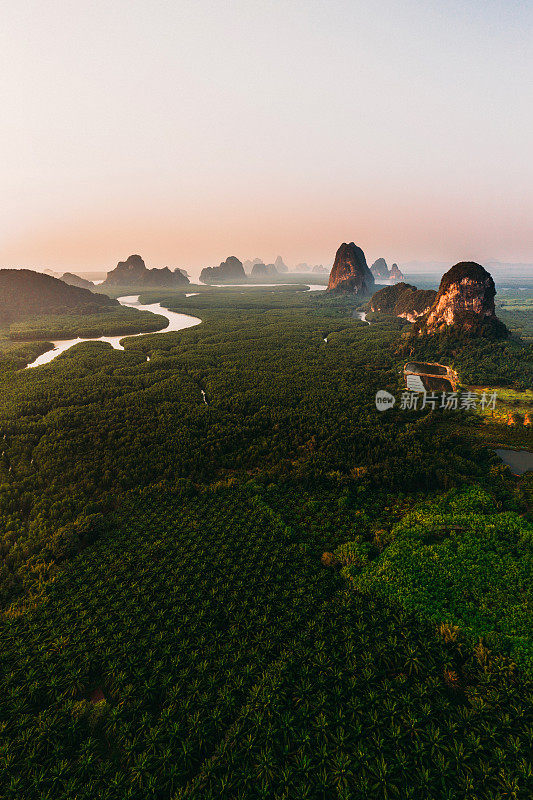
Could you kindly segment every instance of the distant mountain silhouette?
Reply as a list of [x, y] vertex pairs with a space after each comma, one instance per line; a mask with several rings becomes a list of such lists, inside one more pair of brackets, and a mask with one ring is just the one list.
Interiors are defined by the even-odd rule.
[[404, 274], [401, 271], [396, 263], [393, 263], [390, 272], [389, 277], [392, 281], [396, 282], [403, 281], [405, 278]]
[[251, 276], [255, 278], [262, 277], [274, 277], [279, 275], [279, 274], [274, 264], [255, 263], [252, 269]]
[[372, 273], [375, 279], [382, 279], [389, 280], [389, 272], [386, 260], [381, 257], [376, 260], [370, 267]]
[[148, 269], [140, 255], [131, 255], [123, 262], [119, 262], [116, 268], [108, 273], [102, 287], [113, 287], [120, 286], [132, 288], [145, 287], [161, 287], [170, 288], [182, 286], [189, 284], [189, 279], [179, 269], [172, 272], [168, 267]]
[[375, 279], [380, 281], [389, 280], [392, 282], [396, 282], [403, 281], [405, 277], [395, 262], [389, 271], [386, 260], [381, 257], [374, 262], [370, 268]]
[[246, 276], [242, 262], [236, 256], [230, 256], [217, 267], [208, 267], [203, 269], [200, 274], [200, 280], [205, 283], [246, 282]]
[[112, 310], [119, 305], [118, 301], [110, 298], [105, 295], [92, 292], [90, 290], [69, 285], [63, 281], [43, 273], [24, 269], [2, 269], [0, 273], [0, 322], [5, 325], [31, 315], [40, 315], [73, 313], [86, 314]]
[[60, 276], [60, 280], [61, 280], [70, 285], [80, 288], [95, 289], [95, 284], [91, 281], [87, 280], [73, 273], [67, 272]]

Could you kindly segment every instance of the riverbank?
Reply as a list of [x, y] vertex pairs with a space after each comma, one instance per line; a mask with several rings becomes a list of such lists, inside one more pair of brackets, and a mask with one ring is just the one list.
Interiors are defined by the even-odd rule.
[[519, 450], [504, 448], [496, 448], [495, 452], [511, 470], [516, 475], [520, 475], [533, 470], [533, 452], [526, 450]]
[[122, 334], [111, 336], [78, 337], [69, 339], [59, 339], [52, 342], [53, 348], [42, 353], [31, 362], [27, 364], [26, 369], [40, 366], [49, 363], [65, 351], [78, 344], [91, 341], [99, 341], [109, 343], [114, 349], [124, 350], [123, 340], [130, 338], [148, 335], [152, 333], [165, 333], [182, 330], [200, 324], [202, 319], [185, 314], [170, 311], [162, 307], [160, 303], [140, 304], [138, 295], [131, 295], [117, 298], [124, 308], [133, 308], [148, 312], [166, 320], [167, 324], [152, 330], [129, 334]]

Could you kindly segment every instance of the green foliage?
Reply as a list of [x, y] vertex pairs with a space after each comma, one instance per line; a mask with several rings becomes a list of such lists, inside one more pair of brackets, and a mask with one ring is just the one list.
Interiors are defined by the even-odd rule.
[[363, 568], [368, 562], [371, 550], [371, 546], [366, 542], [354, 540], [343, 544], [334, 551], [334, 555], [343, 566], [352, 568], [357, 571]]
[[459, 625], [473, 641], [484, 638], [507, 652], [514, 661], [533, 675], [533, 526], [514, 512], [495, 511], [493, 498], [487, 493], [475, 487], [462, 493], [454, 493], [438, 503], [427, 505], [409, 514], [393, 528], [389, 545], [378, 559], [369, 563], [362, 571], [357, 565], [349, 571], [354, 584], [359, 590], [376, 594], [385, 599], [398, 602], [406, 609], [435, 622], [447, 622]]
[[431, 306], [435, 299], [437, 294], [436, 290], [421, 290], [410, 284], [401, 282], [390, 286], [386, 286], [375, 293], [368, 304], [368, 308], [380, 313], [398, 316], [405, 314], [414, 314], [421, 315]]
[[508, 299], [497, 304], [497, 312], [498, 316], [511, 332], [525, 341], [531, 344], [533, 341], [533, 299]]
[[[528, 753], [531, 730], [531, 688], [507, 683], [485, 665], [483, 669], [476, 656], [462, 656], [459, 644], [446, 644], [399, 609], [393, 610], [367, 598], [350, 593], [336, 595], [294, 645], [292, 656], [272, 666], [225, 739], [195, 777], [177, 796], [189, 800], [243, 798], [348, 798], [355, 800], [386, 798], [446, 800], [475, 800], [504, 800], [511, 785], [515, 797], [525, 800], [530, 792], [531, 772]], [[504, 703], [507, 710], [503, 718], [499, 704]], [[462, 676], [455, 684], [456, 669]]]
[[168, 323], [165, 317], [141, 310], [123, 307], [98, 314], [43, 315], [12, 324], [9, 329], [9, 338], [15, 341], [42, 339], [62, 339], [121, 335], [121, 334], [153, 332], [165, 327]]
[[87, 289], [72, 286], [45, 274], [25, 269], [18, 270], [2, 269], [0, 273], [0, 325], [3, 327], [13, 321], [30, 317], [34, 315], [75, 313], [86, 314], [115, 309], [118, 305], [116, 301], [103, 294], [94, 293]]
[[[398, 329], [364, 324], [340, 314], [341, 305], [307, 299], [310, 308], [278, 310], [193, 309], [203, 317], [203, 324], [186, 331], [126, 339], [124, 353], [97, 342], [77, 346], [45, 366], [4, 376], [0, 383], [0, 483], [3, 487], [0, 520], [6, 535], [1, 547], [9, 559], [9, 577], [0, 581], [0, 604], [41, 585], [45, 573], [55, 574], [54, 553], [45, 543], [60, 528], [83, 517], [89, 504], [98, 503], [104, 512], [121, 492], [160, 480], [170, 482], [185, 478], [204, 484], [234, 478], [304, 487], [349, 488], [358, 498], [387, 486], [389, 492], [446, 489], [463, 482], [467, 476], [482, 477], [489, 464], [488, 453], [471, 444], [445, 421], [396, 410], [380, 415], [373, 401], [377, 389], [397, 390], [396, 356], [393, 351]], [[288, 302], [299, 302], [300, 293], [292, 292]], [[36, 558], [42, 566], [36, 572], [32, 565]], [[340, 515], [347, 506], [341, 496]]]
[[[8, 800], [179, 800], [224, 800], [364, 798], [530, 799], [531, 780], [532, 685], [498, 653], [504, 641], [474, 648], [450, 625], [441, 630], [392, 602], [350, 591], [337, 571], [321, 564], [321, 553], [334, 550], [366, 571], [392, 550], [386, 539], [427, 496], [473, 483], [485, 488], [455, 493], [427, 506], [431, 518], [505, 518], [510, 571], [522, 513], [532, 498], [527, 475], [516, 483], [474, 439], [471, 428], [453, 415], [375, 410], [376, 389], [398, 392], [400, 375], [396, 346], [405, 324], [392, 318], [365, 325], [354, 318], [355, 299], [314, 295], [299, 289], [200, 289], [196, 298], [181, 292], [148, 292], [140, 298], [202, 317], [202, 324], [186, 331], [128, 339], [121, 353], [100, 342], [84, 343], [37, 370], [5, 371], [0, 377], [0, 794]], [[424, 518], [417, 524], [424, 544]]]
[[25, 343], [15, 342], [8, 338], [8, 330], [0, 331], [0, 373], [5, 372], [11, 373], [15, 370], [23, 368], [52, 347], [51, 343], [43, 342], [29, 342]]
[[529, 389], [533, 383], [533, 345], [512, 338], [500, 341], [481, 338], [471, 338], [449, 331], [443, 334], [425, 335], [417, 337], [410, 336], [403, 346], [401, 351], [411, 360], [431, 360], [440, 361], [455, 368], [458, 372], [462, 383], [470, 385], [491, 385], [512, 387], [518, 389]]
[[[257, 682], [338, 586], [337, 579], [301, 550], [299, 537], [257, 494], [228, 490], [198, 493], [186, 483], [181, 488], [127, 493], [94, 547], [85, 550], [47, 588], [39, 605], [23, 614], [6, 615], [0, 631], [0, 722], [4, 723], [3, 740], [18, 763], [9, 767], [10, 777], [19, 776], [19, 792], [27, 798], [54, 787], [56, 797], [68, 797], [72, 784], [81, 792], [88, 777], [95, 783], [104, 797], [109, 777], [124, 770], [131, 787], [139, 782], [150, 797], [147, 775], [138, 777], [130, 745], [140, 758], [155, 758], [150, 772], [162, 773], [166, 792], [188, 780], [225, 734]], [[87, 765], [81, 756], [91, 741], [95, 759]], [[7, 775], [4, 771], [0, 794], [9, 798]], [[106, 703], [95, 707], [92, 697], [96, 690]], [[67, 765], [61, 777], [56, 774], [56, 765], [64, 761]], [[164, 742], [173, 749], [173, 759], [166, 758]], [[24, 705], [22, 719], [14, 713]], [[156, 754], [148, 755], [157, 741]], [[33, 744], [26, 752], [28, 736]], [[172, 763], [178, 768], [172, 779]]]
[[319, 563], [320, 537], [291, 526], [253, 487], [199, 491], [185, 481], [177, 489], [155, 488], [124, 493], [108, 527], [93, 546], [83, 551], [46, 589], [40, 604], [21, 615], [6, 616], [0, 629], [0, 794], [7, 799], [136, 798], [269, 798], [343, 796], [359, 799], [378, 796], [463, 798], [468, 782], [482, 787], [481, 798], [505, 797], [505, 786], [513, 781], [519, 798], [527, 798], [530, 776], [527, 766], [533, 720], [530, 684], [505, 676], [484, 650], [468, 651], [457, 637], [444, 638], [403, 611], [343, 589], [341, 578]]

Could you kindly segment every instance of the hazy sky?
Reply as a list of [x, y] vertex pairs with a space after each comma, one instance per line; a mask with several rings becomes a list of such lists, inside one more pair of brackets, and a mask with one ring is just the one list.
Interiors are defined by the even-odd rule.
[[0, 4], [0, 128], [2, 197], [0, 207], [0, 265], [81, 269], [110, 268], [131, 253], [139, 252], [150, 266], [198, 267], [217, 263], [230, 254], [272, 260], [279, 253], [291, 264], [302, 260], [330, 264], [339, 242], [355, 240], [372, 260], [382, 255], [391, 261], [489, 259], [533, 261], [533, 2], [529, 0], [224, 0], [3, 0]]

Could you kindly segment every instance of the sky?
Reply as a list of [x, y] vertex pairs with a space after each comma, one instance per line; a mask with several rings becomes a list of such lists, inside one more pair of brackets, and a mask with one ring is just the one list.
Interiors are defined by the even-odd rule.
[[487, 260], [533, 262], [533, 2], [511, 0], [199, 0], [6, 0], [0, 3], [0, 149], [1, 155], [0, 266], [81, 270], [109, 269], [132, 253], [141, 253], [148, 266], [178, 266], [196, 270], [234, 255], [271, 261], [280, 253], [289, 265], [302, 261], [330, 265], [341, 241], [356, 241], [371, 261], [383, 255], [389, 262]]

